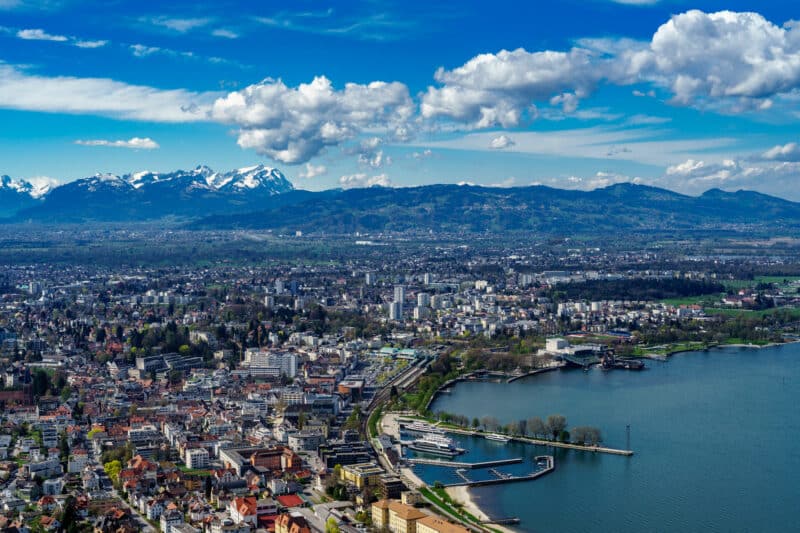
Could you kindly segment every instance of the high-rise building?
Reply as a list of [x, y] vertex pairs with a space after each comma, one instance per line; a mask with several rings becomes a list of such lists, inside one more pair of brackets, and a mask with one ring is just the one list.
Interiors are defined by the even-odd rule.
[[395, 301], [389, 304], [389, 318], [392, 320], [402, 320], [403, 316], [403, 307], [401, 302]]
[[402, 285], [395, 285], [394, 290], [394, 302], [399, 302], [402, 304], [405, 300], [405, 287]]
[[420, 307], [429, 307], [430, 305], [430, 295], [427, 293], [418, 293], [417, 296], [417, 305]]
[[430, 285], [432, 282], [432, 275], [429, 273], [425, 273], [423, 276], [423, 281], [425, 285]]
[[365, 272], [365, 284], [369, 286], [373, 285], [375, 282], [375, 274], [371, 272], [367, 272], [366, 274]]

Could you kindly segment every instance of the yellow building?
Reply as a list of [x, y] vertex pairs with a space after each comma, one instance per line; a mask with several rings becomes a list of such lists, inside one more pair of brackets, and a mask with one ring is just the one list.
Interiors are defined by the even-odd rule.
[[388, 528], [389, 520], [389, 500], [384, 499], [373, 502], [371, 509], [372, 519], [372, 523], [375, 529], [379, 531], [385, 528]]
[[389, 530], [393, 533], [416, 533], [416, 521], [427, 516], [429, 516], [413, 507], [403, 504], [398, 501], [390, 501], [389, 506]]
[[416, 522], [416, 533], [469, 533], [468, 529], [460, 525], [449, 522], [439, 517], [430, 515], [419, 519]]
[[359, 489], [369, 486], [377, 485], [379, 481], [380, 477], [383, 473], [383, 469], [374, 462], [349, 465], [346, 465], [341, 468], [340, 475], [341, 481], [352, 483]]

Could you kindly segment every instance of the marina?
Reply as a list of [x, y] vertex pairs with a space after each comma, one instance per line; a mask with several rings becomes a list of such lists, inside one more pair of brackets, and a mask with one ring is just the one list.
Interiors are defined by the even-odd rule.
[[[519, 517], [522, 531], [560, 532], [609, 531], [628, 533], [643, 531], [785, 531], [795, 529], [794, 480], [800, 469], [800, 461], [786, 432], [765, 432], [765, 425], [777, 428], [786, 423], [796, 428], [796, 402], [800, 381], [794, 378], [800, 371], [800, 345], [785, 345], [756, 351], [743, 348], [730, 348], [688, 353], [670, 357], [668, 362], [650, 361], [645, 372], [552, 371], [509, 384], [461, 383], [448, 395], [438, 397], [431, 410], [481, 417], [503, 414], [500, 423], [553, 413], [565, 414], [571, 427], [590, 423], [602, 429], [604, 444], [629, 446], [626, 428], [630, 426], [630, 444], [637, 452], [631, 459], [609, 453], [589, 453], [573, 449], [525, 444], [515, 439], [501, 447], [479, 435], [451, 434], [462, 446], [468, 448], [470, 461], [479, 462], [523, 456], [528, 467], [532, 455], [552, 454], [559, 467], [552, 473], [528, 484], [504, 483], [469, 486], [470, 499], [489, 517]], [[740, 458], [760, 455], [765, 449], [788, 460], [781, 471], [765, 470], [760, 463], [741, 462]], [[465, 483], [461, 476], [445, 477], [444, 470], [417, 464], [415, 471], [425, 482]], [[564, 513], [562, 502], [567, 493], [582, 504], [582, 513]], [[526, 475], [522, 464], [497, 467], [497, 471]], [[608, 513], [622, 501], [638, 513]], [[470, 471], [464, 473], [470, 480], [493, 478], [488, 472], [477, 475]], [[710, 423], [718, 424], [719, 431], [708, 432]], [[664, 499], [652, 499], [655, 493], [664, 495]]]
[[[496, 478], [475, 481], [470, 479], [465, 476], [462, 476], [465, 481], [460, 485], [465, 485], [469, 487], [476, 487], [503, 483], [514, 482], [531, 481], [550, 473], [555, 469], [554, 456], [537, 456], [534, 461], [538, 469], [527, 475], [513, 475], [501, 472], [496, 469], [489, 469], [489, 472]], [[452, 486], [459, 485], [454, 483]]]

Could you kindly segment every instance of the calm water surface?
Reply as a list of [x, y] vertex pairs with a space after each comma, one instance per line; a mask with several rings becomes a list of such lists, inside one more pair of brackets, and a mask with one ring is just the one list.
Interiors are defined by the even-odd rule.
[[[460, 460], [470, 462], [503, 457], [526, 457], [526, 464], [513, 468], [514, 474], [527, 470], [533, 456], [546, 453], [556, 455], [556, 472], [535, 481], [491, 486], [472, 490], [477, 503], [492, 516], [516, 516], [522, 519], [520, 530], [537, 532], [748, 531], [800, 531], [800, 343], [761, 350], [729, 349], [675, 355], [667, 362], [649, 362], [646, 372], [561, 371], [538, 375], [511, 383], [463, 383], [437, 398], [431, 409], [475, 417], [494, 416], [503, 423], [556, 413], [566, 415], [569, 426], [592, 425], [601, 428], [606, 446], [622, 448], [626, 445], [626, 425], [631, 425], [630, 446], [637, 454], [630, 458], [515, 444], [502, 445], [479, 438], [457, 438], [470, 452]], [[449, 481], [447, 472], [420, 466], [420, 473], [426, 481]]]

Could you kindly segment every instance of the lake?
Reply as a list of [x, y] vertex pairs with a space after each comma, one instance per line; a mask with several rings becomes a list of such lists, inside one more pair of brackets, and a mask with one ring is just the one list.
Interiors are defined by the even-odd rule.
[[[626, 448], [626, 426], [630, 424], [630, 446], [636, 455], [624, 457], [511, 443], [503, 445], [472, 437], [458, 437], [459, 443], [471, 451], [460, 459], [468, 462], [507, 457], [531, 457], [547, 453], [556, 457], [556, 471], [538, 480], [478, 488], [471, 491], [475, 500], [492, 517], [521, 517], [520, 530], [537, 532], [746, 531], [790, 531], [800, 526], [800, 354], [800, 343], [763, 349], [731, 348], [674, 355], [667, 362], [649, 361], [643, 372], [589, 370], [565, 370], [536, 375], [512, 383], [466, 382], [453, 386], [452, 393], [439, 395], [431, 407], [433, 411], [445, 411], [473, 417], [493, 416], [503, 423], [552, 414], [564, 414], [570, 427], [585, 425], [600, 427], [607, 447]], [[417, 467], [421, 476], [430, 483], [446, 475], [434, 468]]]

